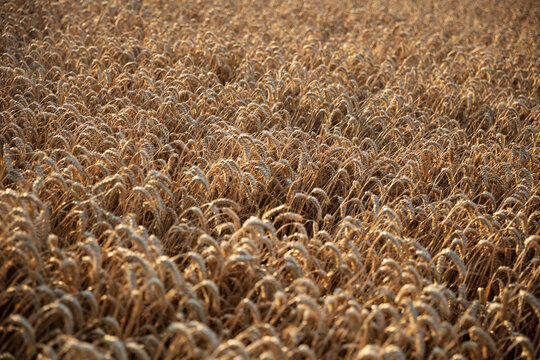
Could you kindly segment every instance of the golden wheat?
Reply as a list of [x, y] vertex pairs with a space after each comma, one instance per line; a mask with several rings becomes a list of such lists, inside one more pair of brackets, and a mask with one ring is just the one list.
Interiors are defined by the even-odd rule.
[[0, 356], [4, 359], [203, 359], [391, 359], [538, 358], [540, 354], [540, 67], [538, 46], [540, 9], [535, 2], [455, 1], [424, 2], [400, 1], [212, 1], [12, 1], [0, 3]]

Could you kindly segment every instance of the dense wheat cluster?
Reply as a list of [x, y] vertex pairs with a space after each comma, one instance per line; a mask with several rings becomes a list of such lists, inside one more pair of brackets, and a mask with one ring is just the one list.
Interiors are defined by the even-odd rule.
[[0, 6], [0, 359], [413, 359], [539, 358], [540, 354], [540, 100], [539, 49], [540, 7], [536, 1], [273, 1], [96, 1], [5, 1]]

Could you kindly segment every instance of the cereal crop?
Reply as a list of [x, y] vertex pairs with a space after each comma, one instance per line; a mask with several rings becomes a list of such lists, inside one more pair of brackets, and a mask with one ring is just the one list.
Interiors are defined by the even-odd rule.
[[539, 359], [540, 351], [540, 5], [538, 1], [453, 0], [283, 1], [212, 0], [180, 1], [153, 0], [6, 0], [0, 2], [0, 359], [29, 359]]

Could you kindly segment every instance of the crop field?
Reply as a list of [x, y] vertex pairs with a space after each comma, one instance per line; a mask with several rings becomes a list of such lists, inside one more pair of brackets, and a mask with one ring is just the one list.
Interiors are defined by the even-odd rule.
[[0, 2], [0, 359], [314, 359], [540, 359], [540, 1], [450, 0], [291, 1], [42, 0], [5, 0]]

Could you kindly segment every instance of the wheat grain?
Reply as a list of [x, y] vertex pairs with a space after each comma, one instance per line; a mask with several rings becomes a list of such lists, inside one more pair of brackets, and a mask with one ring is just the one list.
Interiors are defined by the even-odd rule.
[[0, 71], [0, 277], [0, 301], [0, 353], [7, 358], [135, 358], [144, 359], [323, 358], [536, 358], [539, 350], [538, 318], [539, 247], [538, 88], [536, 41], [538, 10], [527, 1], [497, 4], [442, 1], [428, 4], [375, 0], [369, 3], [319, 1], [306, 6], [296, 1], [251, 4], [218, 0], [199, 2], [132, 1], [124, 7], [118, 2], [50, 2], [37, 0], [25, 5], [1, 2]]

